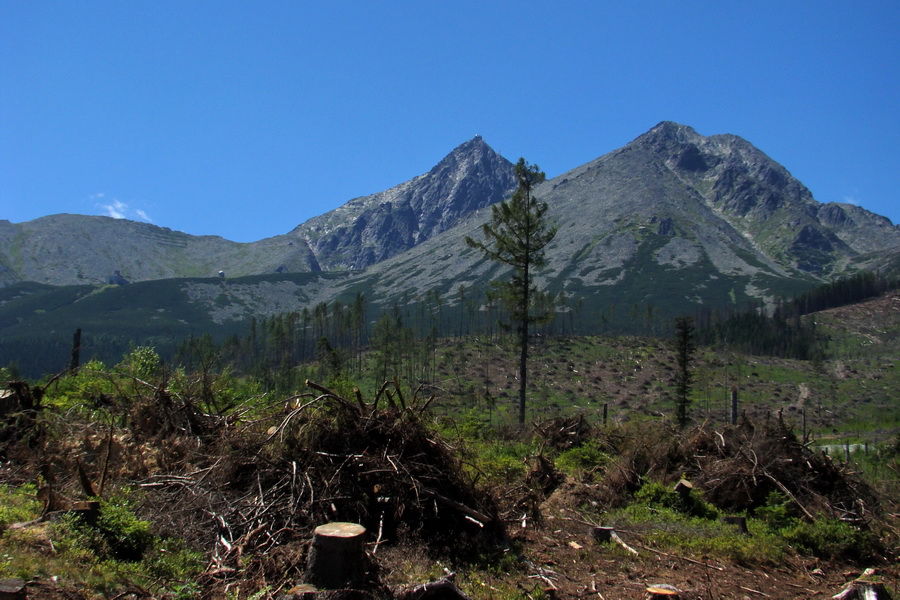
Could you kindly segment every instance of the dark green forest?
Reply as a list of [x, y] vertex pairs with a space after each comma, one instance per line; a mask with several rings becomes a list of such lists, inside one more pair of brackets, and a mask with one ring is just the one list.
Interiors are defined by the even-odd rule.
[[[191, 319], [182, 319], [183, 324], [152, 336], [129, 336], [128, 322], [148, 318], [115, 308], [109, 317], [122, 319], [121, 333], [92, 334], [91, 322], [82, 324], [81, 361], [95, 358], [112, 365], [136, 346], [152, 347], [166, 363], [192, 368], [228, 368], [236, 373], [256, 377], [270, 388], [289, 388], [297, 384], [297, 365], [314, 364], [319, 378], [341, 374], [358, 377], [364, 374], [378, 380], [433, 381], [439, 341], [452, 339], [486, 344], [505, 343], [512, 339], [509, 316], [498, 291], [460, 286], [451, 298], [434, 291], [419, 295], [406, 294], [383, 310], [361, 292], [351, 296], [270, 317], [254, 318], [248, 323], [215, 328], [188, 325]], [[753, 354], [808, 360], [826, 357], [828, 340], [811, 319], [802, 318], [814, 312], [861, 301], [900, 287], [897, 280], [866, 272], [831, 282], [804, 294], [778, 300], [770, 311], [757, 302], [739, 310], [701, 310], [692, 315], [696, 328], [696, 340], [701, 345]], [[587, 335], [633, 333], [654, 337], [670, 337], [675, 323], [660, 321], [659, 309], [650, 304], [621, 307], [611, 304], [602, 309], [599, 319], [584, 314], [585, 299], [560, 294], [538, 293], [534, 312], [550, 315], [533, 326], [533, 339]], [[32, 379], [61, 372], [69, 367], [74, 329], [71, 323], [60, 321], [49, 334], [5, 336], [0, 342], [0, 356], [5, 356], [4, 365], [14, 375]], [[70, 301], [67, 295], [91, 296], [90, 288], [52, 290], [46, 297], [47, 306]], [[193, 316], [201, 326], [205, 319], [199, 313]], [[140, 294], [136, 284], [128, 293]]]
[[823, 359], [827, 353], [828, 338], [818, 330], [815, 320], [801, 318], [812, 313], [860, 302], [900, 287], [900, 281], [869, 272], [862, 272], [821, 286], [811, 291], [787, 300], [782, 298], [769, 315], [762, 305], [757, 304], [734, 314], [718, 315], [700, 314], [697, 319], [703, 324], [698, 333], [698, 340], [705, 345], [730, 348], [746, 353], [804, 360]]

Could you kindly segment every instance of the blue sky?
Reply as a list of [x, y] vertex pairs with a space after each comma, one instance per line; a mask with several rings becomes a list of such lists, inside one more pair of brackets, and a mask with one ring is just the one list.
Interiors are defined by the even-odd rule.
[[280, 234], [357, 196], [379, 192], [427, 171], [454, 147], [477, 134], [510, 160], [523, 156], [553, 177], [624, 145], [665, 119], [693, 126], [700, 134], [732, 133], [744, 137], [779, 162], [810, 188], [818, 202], [853, 202], [900, 223], [900, 35], [900, 3], [895, 1], [613, 2], [262, 1], [42, 2], [0, 0], [0, 218], [20, 222], [55, 213], [106, 214], [146, 221], [193, 234], [212, 234], [244, 242]]

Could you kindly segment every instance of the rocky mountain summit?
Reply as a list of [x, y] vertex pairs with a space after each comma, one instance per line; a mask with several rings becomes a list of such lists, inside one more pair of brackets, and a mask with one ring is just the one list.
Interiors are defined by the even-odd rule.
[[54, 215], [19, 224], [0, 220], [0, 286], [25, 280], [62, 286], [105, 282], [116, 271], [130, 281], [188, 277], [211, 277], [222, 271], [229, 277], [274, 273], [291, 273], [364, 268], [408, 249], [447, 230], [475, 210], [505, 199], [514, 187], [514, 167], [477, 136], [456, 148], [427, 173], [372, 196], [357, 198], [336, 209], [300, 225], [289, 233], [246, 244], [229, 241], [217, 236], [194, 236], [145, 223], [96, 216]]
[[660, 264], [684, 267], [708, 260], [720, 274], [822, 279], [835, 276], [866, 260], [868, 253], [900, 251], [900, 230], [887, 219], [851, 205], [816, 203], [808, 189], [783, 167], [748, 142], [735, 135], [701, 136], [689, 127], [664, 121], [626, 146], [551, 180], [543, 196], [559, 215], [588, 211], [599, 217], [586, 224], [563, 218], [567, 226], [579, 232], [580, 252], [586, 257], [599, 253], [597, 265], [600, 270], [615, 268], [645, 245]]
[[664, 121], [629, 145], [657, 156], [672, 173], [700, 195], [708, 206], [753, 243], [755, 247], [786, 267], [792, 267], [820, 276], [827, 276], [846, 267], [849, 261], [865, 253], [900, 247], [900, 230], [887, 219], [854, 205], [839, 203], [822, 204], [814, 200], [809, 190], [783, 167], [744, 139], [728, 134], [704, 137], [689, 127]]
[[[737, 135], [702, 136], [689, 127], [664, 121], [626, 146], [545, 182], [535, 193], [550, 206], [548, 216], [558, 226], [558, 234], [546, 250], [547, 266], [539, 275], [543, 285], [555, 293], [583, 299], [585, 313], [597, 318], [615, 306], [633, 313], [642, 309], [659, 316], [741, 305], [750, 299], [769, 302], [778, 296], [798, 293], [831, 278], [864, 267], [893, 264], [900, 251], [900, 230], [887, 219], [851, 205], [816, 203], [810, 192], [783, 167]], [[433, 289], [452, 294], [459, 285], [475, 286], [499, 274], [498, 270], [464, 245], [465, 236], [480, 237], [479, 225], [489, 218], [488, 211], [479, 211], [447, 232], [366, 269], [380, 296], [399, 298], [402, 293], [421, 294]]]
[[320, 266], [325, 270], [361, 269], [396, 255], [449, 229], [470, 213], [505, 199], [515, 187], [514, 165], [494, 151], [479, 135], [456, 148], [427, 173], [385, 191], [368, 196], [354, 199], [339, 208], [312, 219], [294, 229], [287, 237], [297, 238], [312, 249]]

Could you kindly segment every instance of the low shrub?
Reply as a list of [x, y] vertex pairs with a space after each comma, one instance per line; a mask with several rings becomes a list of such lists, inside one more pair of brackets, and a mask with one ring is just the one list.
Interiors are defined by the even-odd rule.
[[101, 501], [100, 512], [97, 520], [96, 527], [108, 546], [112, 556], [118, 560], [133, 561], [140, 560], [147, 549], [151, 546], [153, 539], [150, 531], [151, 523], [140, 519], [135, 515], [132, 505], [127, 498], [121, 496], [107, 501]]
[[756, 508], [753, 512], [754, 516], [766, 525], [770, 531], [776, 532], [796, 524], [798, 520], [790, 501], [784, 494], [778, 491], [771, 491], [767, 497], [765, 504]]
[[41, 511], [41, 503], [37, 498], [35, 486], [31, 484], [25, 484], [21, 486], [0, 485], [0, 530], [5, 529], [9, 524], [27, 521], [37, 518]]
[[860, 563], [870, 561], [883, 556], [884, 549], [875, 535], [834, 518], [820, 518], [812, 522], [801, 521], [781, 530], [781, 534], [788, 543], [802, 553], [824, 559], [842, 559]]
[[608, 464], [610, 457], [603, 450], [599, 441], [595, 440], [590, 440], [581, 445], [561, 452], [554, 461], [557, 468], [564, 473], [573, 477], [593, 480], [592, 473]]
[[717, 519], [720, 512], [712, 505], [702, 500], [696, 491], [692, 490], [687, 494], [683, 494], [667, 487], [660, 483], [651, 481], [644, 484], [635, 494], [635, 501], [656, 508], [666, 508], [682, 514], [705, 519]]

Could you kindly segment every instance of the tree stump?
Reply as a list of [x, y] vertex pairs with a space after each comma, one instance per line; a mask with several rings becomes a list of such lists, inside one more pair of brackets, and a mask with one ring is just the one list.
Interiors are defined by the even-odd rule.
[[0, 581], [0, 600], [26, 600], [27, 596], [25, 582], [20, 579], [9, 579]]
[[672, 586], [666, 585], [649, 586], [646, 590], [647, 595], [645, 600], [678, 600], [679, 596], [678, 590]]
[[362, 525], [344, 522], [332, 522], [315, 528], [306, 568], [306, 581], [320, 588], [327, 589], [341, 589], [355, 586], [364, 582], [368, 564], [363, 543], [366, 530]]
[[746, 517], [740, 516], [723, 516], [720, 520], [724, 523], [736, 526], [740, 534], [748, 534], [749, 532], [746, 521]]
[[687, 499], [689, 496], [693, 488], [693, 484], [685, 479], [681, 479], [674, 487], [674, 491], [678, 493], [681, 497]]
[[834, 600], [892, 600], [892, 597], [883, 583], [857, 579], [846, 586], [843, 591], [833, 596]]
[[614, 528], [610, 527], [605, 527], [599, 526], [593, 528], [592, 533], [594, 539], [599, 543], [606, 543], [612, 541], [612, 535], [614, 532]]

